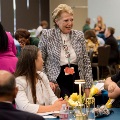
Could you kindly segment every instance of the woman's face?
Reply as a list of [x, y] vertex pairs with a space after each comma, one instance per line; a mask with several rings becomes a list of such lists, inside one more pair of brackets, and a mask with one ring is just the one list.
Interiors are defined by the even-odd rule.
[[36, 68], [37, 71], [41, 71], [42, 70], [44, 61], [43, 62], [41, 51], [39, 50], [37, 55], [37, 59], [35, 60]]
[[71, 30], [73, 26], [73, 15], [66, 12], [61, 13], [61, 15], [57, 20], [56, 18], [56, 23], [62, 32], [63, 33], [65, 34], [70, 33]]
[[102, 21], [100, 16], [98, 16], [97, 19], [98, 22], [101, 22]]
[[28, 42], [29, 40], [23, 37], [19, 37], [18, 42], [19, 42], [21, 47], [24, 47], [27, 43], [28, 45]]

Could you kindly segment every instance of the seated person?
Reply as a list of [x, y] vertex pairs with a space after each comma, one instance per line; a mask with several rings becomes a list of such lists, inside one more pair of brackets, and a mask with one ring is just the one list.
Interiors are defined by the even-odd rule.
[[44, 120], [44, 118], [39, 115], [37, 115], [30, 113], [22, 111], [20, 111], [14, 108], [14, 105], [13, 107], [12, 102], [16, 96], [17, 92], [18, 92], [18, 88], [16, 87], [15, 78], [10, 72], [4, 70], [0, 70], [0, 119], [3, 120]]
[[15, 100], [17, 109], [34, 113], [38, 113], [54, 111], [59, 111], [63, 103], [67, 103], [61, 98], [58, 99], [55, 95], [50, 86], [49, 81], [47, 77], [42, 71], [43, 61], [42, 56], [40, 51], [36, 46], [32, 45], [26, 45], [21, 51], [21, 52], [16, 69], [15, 75], [16, 77], [16, 83], [19, 90]]
[[83, 25], [83, 30], [82, 30], [84, 34], [87, 30], [88, 30], [92, 29], [90, 27], [90, 22], [91, 22], [90, 18], [87, 18], [84, 26]]
[[119, 55], [118, 44], [116, 38], [114, 37], [115, 29], [112, 27], [107, 27], [105, 31], [105, 43], [106, 45], [110, 45], [111, 49], [110, 51], [109, 62], [110, 65], [118, 64], [119, 59]]
[[112, 107], [120, 108], [120, 70], [119, 72], [111, 77], [108, 77], [105, 82], [104, 88], [107, 90], [108, 90], [108, 97], [112, 99], [116, 99], [115, 100], [112, 104]]
[[35, 37], [30, 37], [30, 32], [28, 30], [21, 28], [19, 29], [17, 29], [15, 33], [15, 39], [19, 41], [17, 42], [19, 42], [21, 47], [24, 47], [26, 45], [33, 45], [38, 46], [39, 40], [39, 38]]
[[43, 29], [47, 29], [48, 27], [48, 22], [46, 20], [42, 20], [39, 27], [36, 29], [35, 36], [39, 38], [40, 38], [41, 34]]
[[106, 26], [103, 20], [102, 16], [98, 16], [97, 18], [97, 22], [94, 26], [94, 28], [97, 32], [97, 36], [102, 38], [105, 39], [104, 37], [104, 33], [106, 28]]
[[95, 51], [94, 52], [94, 54], [92, 55], [96, 56], [98, 53], [98, 51], [99, 43], [97, 38], [96, 35], [93, 30], [87, 30], [84, 34], [86, 41], [86, 48], [88, 52], [91, 50]]
[[17, 52], [16, 47], [14, 43], [14, 41], [12, 35], [8, 32], [5, 31], [4, 28], [0, 22], [0, 70], [6, 70], [12, 73], [14, 73], [16, 68], [16, 65], [18, 60], [16, 56]]

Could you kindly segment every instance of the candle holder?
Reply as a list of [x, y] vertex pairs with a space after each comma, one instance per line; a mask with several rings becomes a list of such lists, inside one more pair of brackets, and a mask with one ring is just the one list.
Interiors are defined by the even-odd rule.
[[86, 98], [86, 107], [87, 119], [90, 120], [95, 120], [95, 114], [94, 110], [95, 106], [95, 98], [93, 97], [88, 97], [90, 98]]
[[75, 110], [75, 114], [76, 120], [87, 120], [86, 112], [85, 107], [85, 106], [82, 101], [81, 89], [81, 85], [84, 84], [85, 84], [85, 80], [75, 80], [75, 82], [74, 83], [79, 85], [79, 101], [78, 106], [76, 106]]
[[85, 105], [83, 104], [79, 104], [81, 105], [76, 106], [75, 111], [75, 116], [76, 120], [87, 120], [86, 112], [85, 107]]
[[75, 84], [79, 84], [79, 91], [80, 101], [82, 105], [81, 93], [81, 85], [84, 84], [85, 84], [85, 80], [79, 79], [81, 80], [75, 80], [74, 84], [75, 82]]

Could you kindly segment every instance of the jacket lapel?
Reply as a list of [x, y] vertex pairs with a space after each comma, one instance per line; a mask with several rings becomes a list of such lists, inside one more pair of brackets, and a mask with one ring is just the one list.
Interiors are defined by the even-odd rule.
[[77, 57], [77, 62], [79, 60], [81, 52], [80, 54], [80, 51], [83, 51], [79, 49], [82, 49], [77, 47], [82, 45], [77, 45], [80, 44], [79, 39], [80, 39], [78, 35], [76, 34], [77, 33], [72, 30], [70, 34], [70, 38], [72, 46], [75, 52]]
[[[62, 40], [60, 32], [60, 29], [58, 27], [56, 30], [55, 28], [53, 32], [54, 32], [53, 38], [52, 36], [52, 40], [54, 40], [54, 43], [52, 47], [54, 48], [55, 57], [56, 57], [60, 64], [60, 56], [61, 52]], [[56, 48], [55, 49], [55, 47], [56, 47]]]

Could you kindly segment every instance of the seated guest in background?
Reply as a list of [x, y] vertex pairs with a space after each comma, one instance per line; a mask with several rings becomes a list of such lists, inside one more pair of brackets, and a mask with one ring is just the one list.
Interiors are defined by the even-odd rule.
[[16, 82], [18, 89], [19, 90], [15, 100], [17, 109], [34, 113], [40, 113], [45, 112], [56, 111], [60, 110], [61, 107], [63, 103], [67, 103], [61, 98], [58, 99], [53, 92], [51, 88], [47, 77], [42, 71], [43, 62], [42, 55], [40, 51], [36, 46], [32, 45], [26, 45], [21, 51], [21, 53], [18, 62], [15, 74], [16, 78]]
[[94, 28], [97, 32], [97, 36], [102, 38], [105, 39], [104, 34], [106, 27], [106, 26], [103, 20], [102, 16], [98, 16], [97, 18], [97, 22], [94, 26]]
[[16, 68], [16, 65], [18, 60], [16, 56], [17, 52], [16, 47], [14, 43], [14, 41], [11, 34], [9, 32], [5, 32], [5, 31], [1, 23], [0, 24], [0, 70], [6, 70], [12, 73], [14, 73]]
[[30, 32], [28, 30], [21, 28], [19, 29], [17, 29], [15, 33], [15, 39], [19, 41], [17, 42], [19, 42], [21, 47], [23, 48], [25, 45], [33, 45], [38, 46], [39, 40], [37, 37], [30, 37]]
[[107, 27], [105, 33], [105, 43], [106, 45], [110, 45], [111, 47], [111, 51], [110, 53], [109, 64], [113, 65], [111, 64], [117, 64], [119, 59], [119, 53], [117, 41], [114, 36], [115, 30], [115, 29], [111, 27]]
[[96, 35], [97, 38], [99, 43], [99, 46], [101, 46], [105, 45], [105, 43], [104, 39], [98, 36], [97, 37], [97, 33], [95, 29], [90, 29], [93, 30]]
[[46, 20], [42, 20], [44, 21], [41, 21], [40, 25], [36, 30], [35, 36], [39, 38], [41, 34], [43, 29], [47, 29], [48, 25], [48, 22]]
[[108, 77], [105, 81], [104, 87], [107, 91], [108, 89], [108, 97], [112, 99], [116, 99], [115, 100], [112, 104], [112, 107], [115, 107], [120, 108], [120, 70], [117, 74], [112, 76], [113, 77]]
[[90, 26], [90, 18], [87, 18], [86, 21], [85, 25], [83, 27], [83, 32], [86, 33], [84, 32], [91, 29]]
[[45, 119], [41, 117], [41, 116], [26, 112], [17, 110], [17, 108], [16, 110], [12, 104], [12, 102], [16, 96], [17, 92], [18, 92], [18, 88], [16, 87], [15, 78], [10, 72], [2, 70], [0, 70], [0, 119], [3, 120], [43, 120]]
[[84, 34], [86, 41], [86, 48], [88, 52], [91, 50], [95, 51], [94, 52], [94, 54], [92, 55], [96, 56], [98, 53], [98, 51], [99, 43], [97, 38], [96, 35], [93, 30], [87, 30]]
[[[96, 62], [97, 64], [98, 60], [98, 56], [96, 55], [98, 55], [98, 51], [99, 43], [96, 35], [94, 31], [92, 30], [87, 30], [84, 34], [86, 41], [86, 48], [88, 52], [89, 55], [89, 52], [93, 51], [91, 62]], [[93, 67], [92, 68], [93, 79], [96, 80], [97, 76], [96, 69], [97, 68]], [[91, 56], [90, 57], [91, 59]]]

